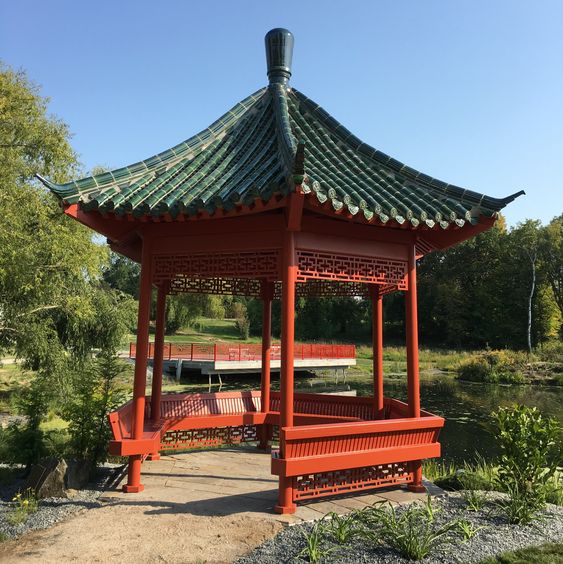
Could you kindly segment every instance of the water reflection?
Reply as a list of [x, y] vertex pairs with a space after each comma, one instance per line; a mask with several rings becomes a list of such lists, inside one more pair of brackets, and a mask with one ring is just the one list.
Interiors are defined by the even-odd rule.
[[[445, 418], [446, 424], [441, 434], [442, 454], [445, 460], [458, 462], [472, 459], [476, 452], [488, 458], [495, 456], [497, 452], [492, 434], [490, 413], [500, 406], [508, 406], [518, 403], [538, 407], [544, 415], [557, 417], [563, 424], [563, 389], [555, 388], [524, 386], [509, 386], [463, 383], [452, 380], [439, 379], [437, 380], [421, 381], [421, 403], [423, 408]], [[385, 385], [386, 396], [406, 400], [406, 381], [388, 381]]]

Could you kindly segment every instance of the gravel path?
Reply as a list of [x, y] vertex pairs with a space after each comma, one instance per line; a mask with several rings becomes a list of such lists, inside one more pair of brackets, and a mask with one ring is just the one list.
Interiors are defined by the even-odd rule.
[[121, 467], [113, 464], [102, 467], [96, 480], [89, 484], [89, 489], [75, 490], [69, 490], [67, 498], [47, 498], [39, 501], [38, 511], [29, 515], [25, 522], [17, 525], [12, 525], [7, 518], [13, 511], [14, 505], [11, 501], [13, 497], [23, 486], [25, 480], [19, 479], [7, 485], [0, 486], [0, 536], [12, 539], [29, 532], [46, 529], [85, 509], [100, 507], [102, 504], [99, 500], [105, 486], [114, 477], [116, 470]]
[[[468, 520], [477, 527], [483, 527], [472, 540], [464, 542], [459, 535], [449, 544], [435, 550], [422, 561], [427, 564], [459, 563], [468, 564], [476, 564], [488, 557], [525, 547], [563, 540], [563, 508], [551, 505], [544, 511], [540, 520], [528, 526], [519, 526], [511, 525], [499, 514], [495, 504], [504, 494], [490, 493], [488, 503], [482, 511], [478, 512], [467, 511], [465, 503], [459, 493], [452, 492], [434, 500], [434, 504], [439, 510], [436, 520], [437, 526], [454, 519]], [[237, 564], [274, 564], [290, 562], [307, 562], [306, 557], [300, 560], [299, 555], [305, 546], [305, 533], [311, 530], [313, 524], [309, 523], [289, 527], [270, 540], [261, 545], [248, 555], [237, 560]], [[384, 546], [378, 546], [362, 540], [355, 540], [345, 547], [341, 547], [326, 539], [322, 546], [332, 551], [321, 561], [325, 562], [354, 563], [377, 563], [394, 564], [411, 562], [392, 549]], [[397, 512], [404, 511], [400, 507]]]

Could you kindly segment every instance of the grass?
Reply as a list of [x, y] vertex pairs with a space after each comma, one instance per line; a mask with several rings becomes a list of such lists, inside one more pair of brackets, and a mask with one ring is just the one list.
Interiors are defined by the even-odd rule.
[[537, 564], [561, 564], [563, 561], [563, 543], [548, 543], [543, 545], [535, 547], [530, 547], [507, 553], [491, 558], [482, 561], [481, 564], [528, 564], [532, 563]]

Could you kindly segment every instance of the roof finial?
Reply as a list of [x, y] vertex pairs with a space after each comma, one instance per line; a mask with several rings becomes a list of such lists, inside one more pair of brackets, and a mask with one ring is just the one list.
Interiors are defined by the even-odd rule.
[[291, 68], [294, 38], [292, 33], [286, 29], [282, 28], [276, 28], [271, 30], [266, 34], [265, 39], [267, 63], [267, 73], [271, 83], [277, 83], [286, 84], [291, 76]]

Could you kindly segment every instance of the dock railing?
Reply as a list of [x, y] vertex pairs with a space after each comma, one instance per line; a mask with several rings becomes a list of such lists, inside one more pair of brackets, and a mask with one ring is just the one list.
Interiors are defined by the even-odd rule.
[[[250, 361], [261, 361], [262, 355], [262, 348], [260, 343], [228, 343], [224, 342], [218, 343], [180, 343], [164, 342], [163, 359], [168, 361], [180, 359], [194, 361], [222, 362], [227, 361], [239, 362]], [[344, 344], [296, 343], [294, 347], [294, 356], [295, 360], [322, 359], [356, 359], [356, 345]], [[272, 344], [270, 351], [270, 360], [281, 360], [281, 344]], [[136, 358], [136, 343], [130, 343], [129, 358]], [[154, 358], [154, 343], [149, 343], [149, 358]]]

